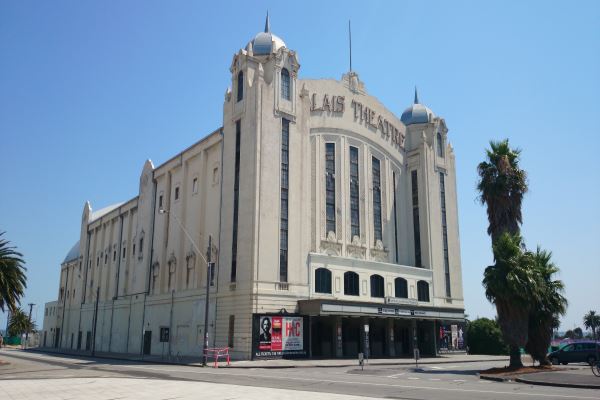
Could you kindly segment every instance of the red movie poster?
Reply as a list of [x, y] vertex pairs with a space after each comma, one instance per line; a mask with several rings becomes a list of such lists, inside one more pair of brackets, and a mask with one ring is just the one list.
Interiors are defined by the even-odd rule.
[[272, 326], [271, 349], [273, 351], [281, 351], [282, 349], [283, 338], [282, 337], [282, 317], [272, 317]]

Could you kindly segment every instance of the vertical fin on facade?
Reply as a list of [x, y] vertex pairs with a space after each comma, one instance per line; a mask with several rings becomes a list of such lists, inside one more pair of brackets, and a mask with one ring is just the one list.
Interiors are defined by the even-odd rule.
[[414, 102], [414, 104], [419, 104], [418, 94], [416, 85], [415, 87]]

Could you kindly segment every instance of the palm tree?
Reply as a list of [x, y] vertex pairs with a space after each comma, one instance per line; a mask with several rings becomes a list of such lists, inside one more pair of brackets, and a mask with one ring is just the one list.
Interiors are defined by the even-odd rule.
[[510, 347], [510, 367], [522, 367], [520, 348], [526, 345], [528, 337], [528, 323], [532, 304], [536, 304], [531, 300], [539, 297], [538, 293], [539, 287], [536, 275], [532, 266], [534, 261], [531, 253], [523, 251], [522, 239], [520, 235], [511, 235], [505, 231], [497, 240], [493, 246], [495, 264], [485, 268], [483, 283], [487, 299], [496, 306], [499, 324], [505, 341]]
[[9, 336], [19, 336], [24, 333], [30, 332], [35, 330], [35, 325], [31, 321], [28, 315], [21, 309], [17, 308], [12, 312], [8, 326], [8, 330]]
[[16, 251], [15, 248], [10, 246], [10, 242], [2, 238], [5, 232], [0, 232], [0, 310], [4, 312], [6, 308], [11, 311], [16, 310], [20, 303], [20, 299], [24, 294], [24, 290], [26, 287], [26, 277], [25, 273], [26, 269], [23, 264], [22, 254]]
[[596, 339], [596, 328], [600, 327], [600, 316], [599, 314], [598, 316], [594, 310], [590, 310], [584, 317], [584, 326], [588, 329], [592, 328], [593, 338]]
[[491, 237], [493, 244], [503, 232], [508, 232], [514, 235], [520, 232], [519, 226], [522, 222], [521, 206], [524, 195], [527, 191], [526, 172], [518, 167], [520, 150], [511, 148], [507, 139], [498, 142], [490, 140], [490, 149], [486, 151], [487, 159], [479, 164], [477, 168], [480, 179], [477, 185], [481, 203], [487, 205], [487, 212], [489, 224], [487, 231]]
[[558, 328], [559, 324], [559, 316], [564, 315], [568, 303], [566, 299], [563, 295], [564, 291], [564, 285], [562, 281], [558, 280], [553, 280], [553, 275], [559, 272], [559, 268], [551, 261], [552, 253], [547, 251], [543, 250], [538, 246], [537, 251], [531, 254], [533, 259], [533, 267], [537, 276], [538, 292], [538, 297], [532, 298], [532, 306], [529, 321], [528, 341], [525, 348], [530, 355], [541, 365], [551, 365], [547, 357], [547, 352], [551, 342], [553, 329]]

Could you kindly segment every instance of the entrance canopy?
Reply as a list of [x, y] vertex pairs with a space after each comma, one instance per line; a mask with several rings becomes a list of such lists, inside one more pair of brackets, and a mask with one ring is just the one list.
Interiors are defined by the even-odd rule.
[[457, 321], [465, 321], [464, 309], [458, 309], [435, 307], [424, 307], [412, 304], [398, 306], [393, 304], [379, 304], [323, 299], [314, 299], [310, 300], [302, 300], [298, 301], [299, 310], [300, 314], [312, 316], [327, 316], [332, 315], [341, 316], [363, 316], [374, 317], [372, 316], [406, 318]]

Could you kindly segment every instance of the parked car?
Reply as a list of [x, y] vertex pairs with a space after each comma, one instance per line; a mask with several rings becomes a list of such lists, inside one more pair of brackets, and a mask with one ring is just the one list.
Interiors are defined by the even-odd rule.
[[555, 351], [550, 352], [548, 355], [549, 360], [555, 365], [560, 363], [565, 365], [569, 363], [584, 362], [591, 364], [600, 357], [600, 343], [592, 341], [581, 341], [566, 345]]

